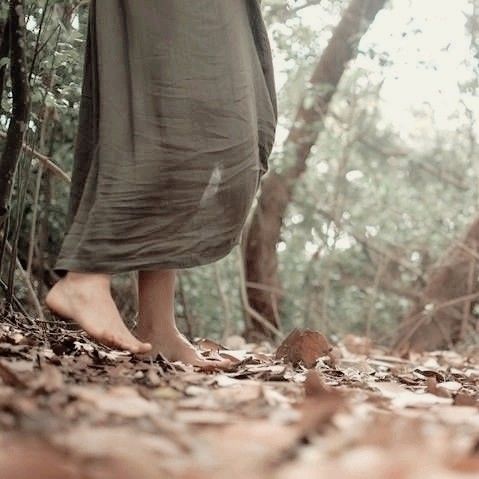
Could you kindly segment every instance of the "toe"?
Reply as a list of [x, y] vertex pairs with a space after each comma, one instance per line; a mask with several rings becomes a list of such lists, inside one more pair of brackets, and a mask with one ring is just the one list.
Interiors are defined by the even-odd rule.
[[121, 336], [116, 335], [112, 335], [112, 343], [115, 348], [122, 350], [131, 350], [131, 344]]
[[149, 343], [144, 343], [140, 341], [136, 340], [136, 337], [133, 341], [129, 341], [127, 349], [133, 353], [137, 354], [146, 353], [152, 350], [152, 345]]
[[152, 350], [152, 346], [150, 343], [146, 343], [138, 342], [138, 353], [146, 353], [151, 351]]
[[104, 332], [98, 339], [104, 344], [112, 348], [124, 351], [132, 351], [133, 353], [136, 346], [136, 342], [131, 340], [127, 337], [121, 334], [110, 332]]
[[117, 340], [113, 334], [107, 331], [91, 331], [90, 334], [92, 337], [102, 344], [112, 348], [116, 348], [118, 346], [117, 341]]
[[223, 361], [203, 359], [198, 358], [197, 360], [191, 362], [193, 365], [205, 370], [223, 370], [231, 368], [231, 364], [228, 360]]

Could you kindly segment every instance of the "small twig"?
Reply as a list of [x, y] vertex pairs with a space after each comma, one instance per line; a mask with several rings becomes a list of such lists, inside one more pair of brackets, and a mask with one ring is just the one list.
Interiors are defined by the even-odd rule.
[[[45, 168], [68, 183], [71, 183], [71, 179], [69, 175], [63, 171], [60, 167], [55, 164], [46, 156], [42, 154], [36, 150], [32, 148], [24, 142], [22, 144], [22, 149], [26, 152], [31, 154], [44, 165]], [[0, 137], [5, 139], [7, 136], [6, 132], [0, 131]]]
[[[26, 285], [29, 292], [34, 306], [41, 321], [45, 321], [45, 319], [41, 305], [28, 275], [22, 266], [17, 256], [15, 259], [16, 265]], [[13, 254], [13, 250], [11, 246], [7, 240], [6, 245], [7, 251], [8, 251], [11, 256]]]
[[283, 333], [277, 329], [277, 328], [250, 306], [248, 299], [245, 282], [245, 278], [243, 258], [241, 248], [238, 248], [238, 252], [237, 256], [238, 260], [238, 268], [240, 275], [240, 292], [243, 306], [248, 314], [249, 314], [259, 323], [266, 329], [273, 333], [275, 335], [282, 339], [283, 337]]
[[193, 336], [193, 322], [190, 315], [188, 304], [186, 296], [184, 289], [183, 280], [183, 272], [181, 271], [177, 273], [178, 283], [179, 294], [181, 303], [183, 310], [184, 319], [186, 326], [188, 336], [191, 337]]
[[461, 242], [457, 242], [457, 246], [461, 249], [463, 250], [471, 256], [476, 260], [479, 260], [479, 255], [476, 251], [472, 249], [467, 245], [466, 244]]
[[388, 257], [382, 255], [374, 278], [373, 285], [373, 290], [370, 296], [369, 305], [366, 320], [365, 337], [370, 338], [371, 329], [371, 325], [373, 318], [374, 307], [382, 277], [389, 263]]
[[[31, 319], [30, 318], [28, 314], [19, 300], [14, 294], [12, 297], [13, 302], [18, 309], [23, 315], [29, 319]], [[8, 291], [8, 286], [0, 277], [0, 286], [5, 292], [6, 294]]]
[[[463, 305], [463, 315], [461, 323], [460, 334], [460, 338], [462, 341], [465, 337], [468, 323], [470, 317], [470, 313], [472, 302], [471, 300], [466, 300]], [[469, 267], [467, 283], [467, 293], [469, 294], [472, 292], [474, 284], [474, 279], [476, 267], [476, 260], [474, 259], [469, 263]]]
[[227, 296], [224, 290], [223, 283], [221, 278], [219, 262], [215, 262], [214, 267], [215, 279], [224, 312], [224, 317], [223, 338], [225, 339], [232, 334], [232, 320], [231, 309], [229, 301]]

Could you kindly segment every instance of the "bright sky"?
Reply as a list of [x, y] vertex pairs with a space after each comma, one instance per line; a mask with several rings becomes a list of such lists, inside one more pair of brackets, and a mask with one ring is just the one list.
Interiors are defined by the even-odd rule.
[[[471, 78], [472, 71], [469, 39], [465, 32], [466, 14], [470, 14], [471, 4], [466, 0], [392, 0], [390, 9], [385, 9], [379, 13], [372, 27], [361, 43], [361, 49], [366, 50], [369, 45], [376, 45], [375, 49], [384, 50], [395, 65], [378, 70], [375, 62], [364, 57], [362, 65], [381, 75], [386, 75], [382, 93], [384, 114], [402, 134], [403, 139], [411, 143], [424, 137], [423, 129], [431, 131], [430, 119], [425, 117], [423, 125], [418, 117], [413, 115], [414, 110], [428, 111], [427, 104], [431, 105], [435, 117], [434, 122], [437, 129], [455, 129], [455, 123], [450, 117], [458, 108], [460, 100], [458, 84]], [[302, 19], [306, 25], [319, 30], [324, 23], [324, 13], [320, 6], [312, 6], [302, 12]], [[281, 72], [284, 66], [277, 55], [275, 61], [279, 88], [285, 79]], [[478, 100], [470, 98], [468, 105], [479, 112]]]

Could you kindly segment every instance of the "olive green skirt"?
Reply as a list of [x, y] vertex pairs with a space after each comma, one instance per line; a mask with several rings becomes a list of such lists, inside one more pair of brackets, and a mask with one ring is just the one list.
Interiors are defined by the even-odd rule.
[[273, 145], [277, 121], [277, 104], [270, 46], [258, 0], [91, 0], [84, 61], [84, 73], [66, 233], [54, 269], [61, 276], [70, 271], [114, 273], [165, 268], [187, 268], [212, 262], [225, 256], [240, 241], [243, 228], [263, 174], [268, 170], [268, 159]]

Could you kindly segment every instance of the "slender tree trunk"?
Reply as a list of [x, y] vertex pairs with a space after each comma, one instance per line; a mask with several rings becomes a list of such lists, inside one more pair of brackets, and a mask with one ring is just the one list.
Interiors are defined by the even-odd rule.
[[[3, 98], [3, 95], [5, 83], [5, 74], [7, 66], [3, 59], [8, 59], [10, 50], [10, 33], [9, 20], [8, 17], [2, 29], [0, 49], [0, 61], [2, 61], [2, 64], [0, 64], [0, 102]], [[3, 111], [1, 104], [0, 105], [0, 111]]]
[[421, 294], [421, 300], [409, 313], [403, 320], [394, 346], [397, 351], [403, 353], [411, 349], [419, 351], [449, 348], [469, 335], [477, 334], [479, 323], [475, 305], [479, 303], [479, 217], [476, 217], [463, 236], [452, 244], [450, 248], [444, 252], [443, 256], [429, 273], [426, 285]]
[[25, 56], [26, 36], [23, 0], [10, 0], [9, 14], [10, 32], [10, 70], [12, 85], [13, 106], [4, 150], [0, 160], [0, 232], [2, 231], [8, 211], [8, 205], [14, 174], [22, 146], [24, 134], [26, 130], [30, 106], [30, 95], [27, 77], [27, 68]]
[[[377, 13], [384, 7], [386, 0], [351, 0], [334, 32], [330, 41], [320, 58], [310, 80], [312, 87], [303, 96], [290, 132], [286, 140], [284, 150], [294, 156], [294, 164], [283, 173], [269, 172], [262, 181], [261, 192], [246, 236], [245, 253], [245, 265], [247, 281], [280, 288], [276, 247], [279, 241], [284, 215], [292, 196], [295, 184], [306, 168], [306, 161], [323, 127], [323, 122], [330, 103], [349, 61], [356, 56], [358, 43], [373, 21]], [[281, 298], [270, 290], [248, 286], [248, 296], [251, 307], [277, 327], [275, 311]], [[246, 334], [251, 339], [270, 334], [255, 318], [251, 318], [252, 327], [247, 329]], [[308, 101], [313, 96], [313, 101]]]
[[[426, 285], [421, 293], [421, 300], [402, 321], [394, 347], [400, 352], [411, 350], [431, 350], [449, 347], [472, 336], [476, 336], [479, 329], [479, 314], [477, 310], [479, 303], [479, 215], [473, 220], [462, 237], [453, 243], [430, 272]], [[471, 56], [477, 57], [479, 53], [479, 0], [472, 0], [472, 13], [466, 25], [470, 34]], [[476, 154], [477, 139], [475, 133], [476, 123], [474, 113], [466, 108], [470, 121], [470, 142], [469, 157], [471, 165], [475, 165], [477, 161]], [[477, 83], [473, 90], [477, 94]]]

